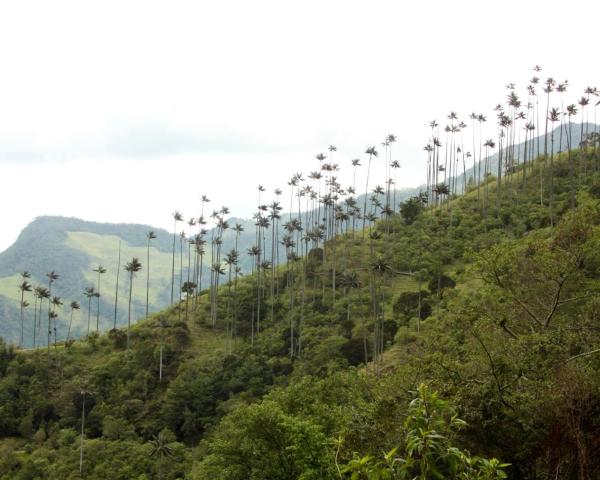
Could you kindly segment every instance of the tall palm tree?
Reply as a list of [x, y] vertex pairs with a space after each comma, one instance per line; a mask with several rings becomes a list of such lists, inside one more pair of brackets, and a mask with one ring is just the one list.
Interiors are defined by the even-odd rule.
[[[36, 326], [34, 317], [34, 336], [33, 340], [34, 348], [36, 347], [36, 332], [39, 332], [41, 336], [42, 311], [43, 299], [50, 299], [50, 292], [47, 288], [42, 286], [38, 286], [35, 290], [37, 293], [37, 297], [39, 300], [39, 308], [37, 316], [37, 324]], [[41, 344], [41, 338], [40, 341]]]
[[173, 448], [169, 445], [168, 438], [161, 431], [151, 442], [150, 457], [157, 457], [158, 471], [158, 480], [162, 480], [162, 465], [165, 459], [171, 457], [173, 454]]
[[552, 108], [549, 114], [549, 120], [552, 126], [551, 135], [551, 144], [550, 167], [550, 192], [549, 199], [550, 221], [550, 225], [553, 226], [554, 220], [553, 204], [554, 194], [554, 171], [553, 167], [554, 145], [554, 123], [560, 120], [560, 113], [557, 108]]
[[392, 134], [388, 134], [385, 140], [386, 147], [388, 151], [390, 159], [386, 158], [386, 165], [387, 173], [386, 184], [388, 185], [387, 189], [386, 202], [386, 206], [389, 211], [391, 197], [391, 191], [390, 193], [391, 185], [391, 173], [390, 169], [391, 167], [392, 149], [393, 143], [397, 142], [397, 137]]
[[87, 335], [89, 336], [90, 332], [91, 314], [91, 304], [92, 300], [95, 296], [95, 288], [93, 286], [85, 288], [84, 292], [84, 296], [88, 299], [88, 308], [87, 329]]
[[[24, 310], [26, 310], [30, 305], [30, 303], [26, 300], [22, 300], [20, 304], [21, 314], [23, 318], [24, 314]], [[23, 321], [22, 319], [21, 334], [21, 338], [19, 348], [23, 348], [24, 335], [23, 330]]]
[[172, 267], [171, 290], [171, 305], [173, 305], [174, 299], [174, 293], [175, 271], [175, 252], [176, 248], [177, 228], [177, 223], [183, 220], [183, 216], [179, 211], [175, 211], [172, 215], [174, 222], [173, 238], [172, 259]]
[[117, 273], [116, 278], [115, 294], [114, 315], [114, 319], [113, 330], [116, 330], [117, 324], [117, 319], [118, 297], [119, 285], [121, 258], [121, 240], [119, 240], [118, 251]]
[[142, 265], [136, 257], [133, 257], [131, 261], [127, 263], [124, 269], [129, 273], [129, 283], [128, 306], [128, 315], [127, 338], [127, 350], [129, 351], [130, 338], [131, 316], [131, 307], [132, 293], [133, 279], [136, 273], [142, 270]]
[[[46, 275], [48, 279], [48, 298], [52, 297], [52, 285], [60, 276], [54, 271], [49, 271]], [[48, 305], [48, 332], [47, 345], [48, 351], [50, 347], [51, 331], [51, 303], [49, 300]]]
[[156, 235], [154, 231], [151, 230], [146, 233], [147, 243], [147, 266], [146, 299], [146, 311], [145, 316], [148, 317], [149, 313], [149, 297], [150, 275], [150, 246], [151, 240], [156, 239]]
[[77, 301], [72, 301], [70, 304], [71, 313], [70, 318], [67, 336], [66, 338], [66, 342], [68, 343], [70, 339], [70, 334], [72, 327], [73, 317], [74, 311], [79, 310], [80, 310], [80, 305]]
[[[374, 356], [376, 364], [381, 361], [384, 348], [384, 331], [385, 319], [384, 315], [385, 309], [385, 294], [383, 286], [385, 275], [389, 274], [392, 270], [391, 264], [382, 256], [378, 256], [371, 261], [371, 269], [374, 274], [378, 276], [379, 280], [371, 289], [375, 323]], [[379, 301], [377, 293], [381, 293], [381, 305], [379, 308]]]
[[101, 265], [97, 265], [99, 266], [95, 269], [93, 271], [98, 274], [97, 287], [96, 296], [97, 300], [96, 323], [96, 332], [99, 332], [99, 328], [100, 306], [100, 296], [101, 298], [100, 289], [100, 283], [101, 275], [105, 274], [108, 271]]
[[24, 310], [26, 307], [24, 297], [24, 293], [32, 291], [32, 286], [26, 279], [30, 278], [31, 274], [27, 271], [23, 271], [21, 274], [22, 281], [18, 288], [21, 293], [20, 308], [20, 335], [19, 348], [23, 348], [24, 340]]
[[369, 187], [369, 183], [370, 169], [372, 157], [377, 157], [378, 153], [374, 145], [371, 147], [366, 148], [365, 153], [369, 155], [365, 192], [364, 204], [363, 209], [363, 226], [362, 224], [363, 232], [363, 240], [365, 233], [365, 225], [367, 213], [367, 203]]
[[86, 396], [93, 394], [87, 387], [86, 385], [80, 387], [80, 394], [82, 398], [82, 409], [81, 424], [80, 447], [79, 472], [82, 479], [83, 477], [83, 452], [85, 432], [85, 408]]
[[[351, 309], [350, 307], [351, 303], [348, 298], [348, 291], [351, 289], [356, 289], [360, 287], [360, 282], [357, 273], [353, 271], [349, 271], [342, 273], [339, 280], [339, 284], [343, 289], [346, 300], [346, 321], [349, 325], [351, 318]], [[366, 366], [366, 359], [365, 364]]]
[[572, 137], [571, 118], [577, 115], [577, 108], [575, 104], [571, 104], [567, 106], [568, 127], [567, 136], [568, 162], [569, 168], [570, 194], [570, 203], [572, 208], [575, 208], [575, 184], [574, 167], [571, 155], [572, 143]]
[[547, 145], [548, 131], [550, 96], [551, 92], [554, 91], [554, 87], [556, 83], [552, 77], [548, 77], [545, 83], [546, 85], [543, 90], [547, 97], [546, 119], [545, 124], [544, 150], [544, 165], [547, 157]]
[[584, 127], [585, 119], [584, 114], [585, 108], [589, 103], [589, 97], [582, 96], [578, 102], [581, 108], [581, 113], [580, 146], [580, 156], [579, 154], [580, 162], [580, 167], [579, 176], [581, 177], [581, 173], [585, 174], [585, 158], [583, 154], [584, 146], [585, 145], [584, 140]]
[[189, 228], [188, 237], [188, 254], [187, 277], [187, 284], [195, 280], [190, 277], [191, 273], [191, 247], [195, 244], [195, 240], [194, 235], [192, 229], [196, 225], [197, 221], [196, 219], [192, 217], [187, 222]]
[[[183, 245], [186, 241], [186, 235], [185, 231], [181, 231], [179, 235], [180, 251], [180, 260], [179, 283], [179, 305], [182, 301], [182, 296], [183, 290], [182, 292], [183, 280]], [[178, 306], [179, 314], [179, 318], [181, 321], [181, 310]]]
[[58, 318], [58, 314], [56, 313], [56, 309], [57, 307], [61, 307], [63, 304], [60, 297], [54, 296], [51, 301], [52, 305], [52, 309], [51, 316], [53, 320], [53, 326], [52, 330], [54, 334], [54, 346], [56, 349], [57, 343], [57, 332], [56, 319]]

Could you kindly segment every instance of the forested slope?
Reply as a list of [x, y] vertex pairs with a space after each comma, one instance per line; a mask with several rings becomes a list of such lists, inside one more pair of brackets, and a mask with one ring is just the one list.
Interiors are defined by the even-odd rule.
[[[597, 149], [554, 156], [552, 165], [539, 158], [525, 175], [520, 167], [497, 183], [493, 177], [461, 196], [427, 206], [422, 195], [404, 202], [399, 213], [380, 220], [371, 228], [330, 238], [323, 249], [315, 246], [305, 258], [289, 254], [287, 264], [241, 278], [224, 275], [222, 285], [140, 322], [131, 329], [129, 347], [126, 329], [45, 350], [17, 352], [3, 345], [0, 364], [0, 479], [79, 478], [80, 452], [85, 479], [241, 479], [434, 478], [502, 478], [505, 473], [515, 479], [595, 478], [599, 475], [600, 421], [600, 179]], [[79, 444], [83, 418], [85, 439]], [[511, 465], [500, 468], [494, 458]], [[294, 249], [292, 237], [285, 248]]]

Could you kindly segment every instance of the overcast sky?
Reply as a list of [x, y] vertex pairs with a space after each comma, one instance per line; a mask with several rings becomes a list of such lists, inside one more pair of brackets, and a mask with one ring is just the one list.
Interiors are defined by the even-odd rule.
[[[570, 95], [575, 99], [587, 85], [600, 86], [600, 67], [597, 60], [599, 3], [588, 1], [416, 1], [247, 1], [39, 1], [0, 2], [0, 203], [3, 207], [0, 251], [10, 245], [23, 227], [38, 215], [64, 215], [99, 221], [147, 223], [169, 229], [173, 209], [181, 210], [186, 217], [199, 215], [199, 196], [206, 193], [213, 201], [210, 207], [229, 206], [233, 214], [248, 217], [255, 208], [257, 183], [263, 183], [269, 191], [285, 185], [293, 172], [308, 172], [319, 166], [313, 156], [333, 144], [339, 148], [334, 160], [346, 167], [370, 145], [379, 145], [389, 132], [399, 137], [392, 156], [402, 163], [397, 186], [415, 186], [425, 181], [423, 146], [427, 140], [429, 119], [443, 119], [451, 109], [465, 117], [472, 111], [487, 113], [506, 96], [505, 84], [514, 81], [522, 92], [536, 63], [545, 68], [541, 75], [570, 80]], [[341, 181], [350, 181], [352, 171], [347, 167]]]

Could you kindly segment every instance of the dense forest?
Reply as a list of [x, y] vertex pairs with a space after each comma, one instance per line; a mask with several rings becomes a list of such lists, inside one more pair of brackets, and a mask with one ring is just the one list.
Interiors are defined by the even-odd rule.
[[[358, 182], [344, 189], [336, 180], [335, 146], [317, 157], [320, 170], [291, 178], [290, 217], [280, 227], [280, 191], [271, 203], [264, 202], [264, 188], [259, 186], [253, 245], [243, 253], [237, 246], [223, 252], [223, 234], [241, 231], [227, 222], [228, 209], [215, 210], [211, 235], [203, 229], [204, 211], [189, 244], [186, 275], [176, 289], [175, 261], [181, 236], [173, 233], [170, 307], [126, 326], [79, 339], [58, 337], [51, 322], [55, 313], [51, 289], [60, 276], [49, 270], [47, 292], [39, 298], [42, 348], [24, 349], [3, 341], [0, 350], [0, 479], [284, 479], [592, 479], [600, 476], [600, 300], [600, 144], [596, 126], [586, 121], [598, 92], [590, 88], [577, 104], [554, 109], [555, 96], [564, 94], [567, 84], [548, 79], [539, 92], [539, 79], [533, 77], [523, 103], [510, 83], [506, 102], [496, 108], [495, 138], [481, 135], [484, 114], [471, 114], [472, 130], [452, 111], [442, 139], [438, 122], [432, 120], [424, 154], [427, 183], [419, 194], [400, 202], [393, 194], [399, 164], [393, 160], [394, 135], [387, 136], [382, 148], [368, 146], [362, 159], [351, 160], [351, 168], [366, 167], [363, 197], [357, 201]], [[127, 291], [146, 288], [145, 258], [125, 258], [121, 266]], [[21, 282], [21, 321], [33, 293], [26, 270]], [[388, 167], [379, 187], [369, 177], [371, 163], [382, 159]], [[241, 254], [252, 258], [251, 273], [241, 276], [238, 265]], [[211, 266], [200, 266], [201, 252], [210, 251]], [[200, 285], [202, 267], [209, 270], [209, 284]], [[185, 219], [174, 212], [175, 232]]]

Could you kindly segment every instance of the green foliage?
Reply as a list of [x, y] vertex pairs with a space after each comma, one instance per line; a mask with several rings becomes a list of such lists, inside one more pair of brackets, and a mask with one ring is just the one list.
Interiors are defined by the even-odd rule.
[[[261, 273], [261, 278], [246, 276], [219, 288], [217, 318], [213, 327], [208, 291], [189, 297], [187, 322], [185, 304], [157, 314], [131, 328], [131, 350], [126, 350], [126, 334], [120, 329], [52, 349], [15, 351], [0, 341], [0, 479], [79, 478], [79, 446], [85, 389], [84, 478], [334, 479], [342, 474], [349, 478], [501, 478], [504, 470], [513, 478], [593, 478], [599, 470], [600, 393], [599, 204], [592, 194], [598, 173], [582, 178], [575, 209], [570, 208], [568, 176], [555, 178], [556, 208], [551, 221], [547, 204], [540, 205], [537, 168], [528, 183], [509, 182], [510, 194], [502, 197], [497, 211], [482, 212], [475, 190], [446, 204], [421, 210], [409, 224], [397, 214], [375, 224], [363, 242], [360, 234], [349, 232], [335, 239], [337, 289], [333, 297], [333, 241], [327, 241], [307, 258]], [[257, 329], [257, 299], [261, 299], [260, 333]], [[506, 468], [492, 458], [510, 462]]]
[[503, 469], [508, 466], [495, 459], [489, 459], [473, 456], [468, 452], [453, 445], [453, 436], [466, 425], [464, 421], [460, 420], [445, 401], [441, 400], [436, 393], [432, 392], [423, 384], [418, 387], [417, 397], [410, 402], [407, 418], [404, 423], [405, 437], [403, 447], [395, 447], [378, 459], [371, 456], [356, 457], [340, 470], [351, 480], [366, 479], [371, 480], [416, 479], [422, 480], [452, 478], [470, 480], [499, 480], [507, 477]]

